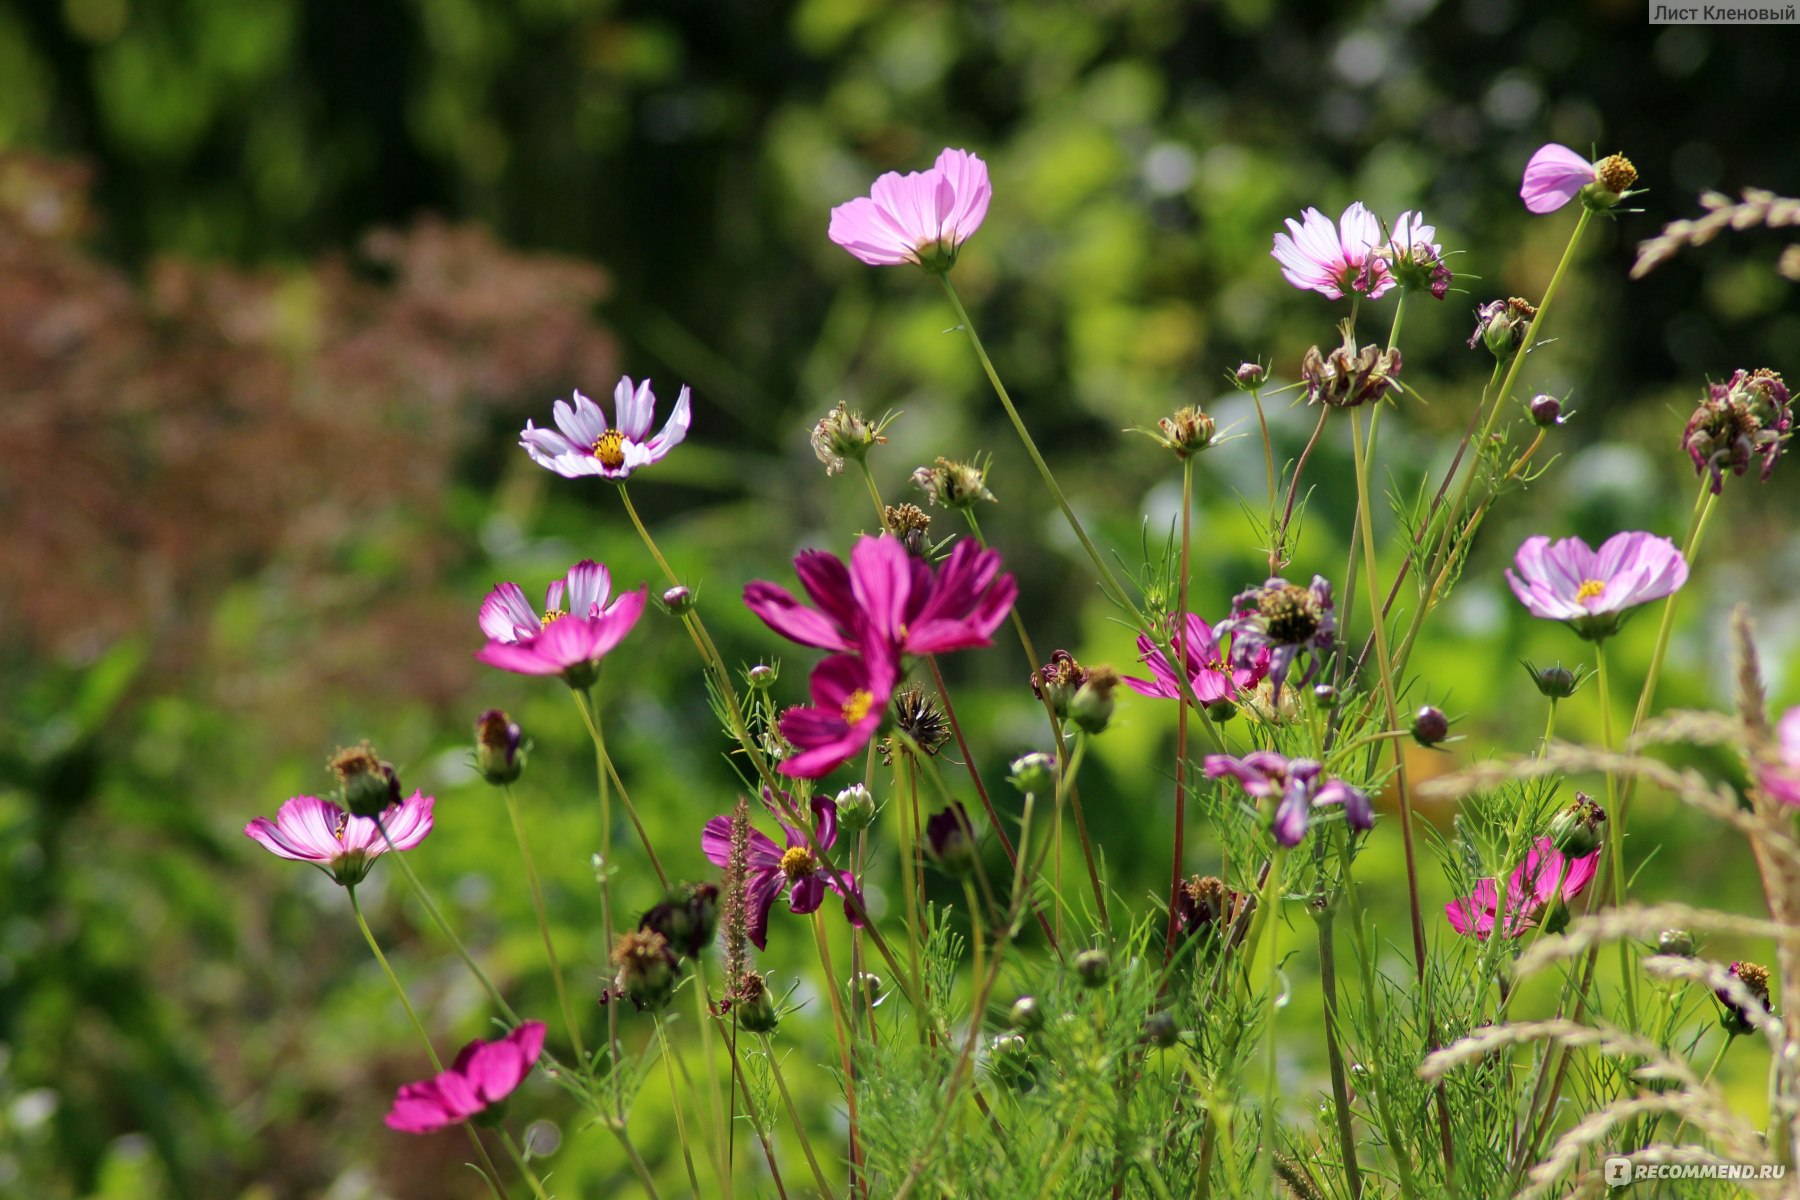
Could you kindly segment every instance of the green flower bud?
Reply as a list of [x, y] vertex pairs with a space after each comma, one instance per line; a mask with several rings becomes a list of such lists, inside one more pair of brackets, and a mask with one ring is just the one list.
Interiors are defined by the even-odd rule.
[[1687, 930], [1676, 928], [1662, 930], [1658, 940], [1658, 954], [1680, 957], [1692, 957], [1695, 951], [1695, 943], [1692, 934]]
[[1109, 954], [1104, 949], [1094, 948], [1081, 951], [1076, 955], [1073, 965], [1078, 978], [1084, 987], [1095, 988], [1105, 985], [1111, 977], [1112, 966]]
[[521, 730], [502, 710], [491, 709], [481, 713], [476, 722], [476, 765], [485, 780], [495, 787], [517, 781], [525, 765], [525, 756], [521, 749]]
[[866, 787], [859, 783], [839, 791], [835, 799], [840, 828], [849, 833], [857, 833], [869, 827], [877, 813], [873, 796]]
[[1165, 1010], [1160, 1010], [1149, 1015], [1144, 1024], [1144, 1032], [1145, 1040], [1159, 1047], [1165, 1048], [1175, 1045], [1179, 1036], [1179, 1028], [1173, 1015]]
[[1080, 728], [1090, 734], [1099, 734], [1107, 728], [1115, 707], [1113, 692], [1119, 681], [1119, 675], [1109, 667], [1102, 666], [1090, 669], [1087, 681], [1079, 688], [1070, 704], [1070, 718]]
[[1009, 1020], [1012, 1028], [1021, 1033], [1033, 1033], [1042, 1029], [1045, 1023], [1045, 1017], [1036, 999], [1030, 996], [1023, 996], [1016, 1000], [1010, 1011]]
[[370, 744], [366, 741], [353, 748], [341, 748], [327, 764], [339, 781], [345, 806], [352, 815], [375, 819], [388, 808], [401, 801], [401, 786], [394, 767], [378, 758]]
[[776, 1028], [779, 1018], [772, 998], [761, 975], [753, 971], [745, 973], [740, 980], [733, 998], [731, 1010], [741, 1028], [752, 1033], [768, 1033]]
[[1603, 827], [1607, 819], [1604, 810], [1585, 793], [1577, 792], [1573, 802], [1558, 812], [1550, 823], [1549, 835], [1555, 848], [1567, 857], [1574, 858], [1583, 857], [1595, 851], [1601, 843]]
[[1056, 761], [1051, 755], [1041, 752], [1032, 752], [1015, 759], [1011, 765], [1010, 782], [1022, 793], [1048, 798], [1054, 794], [1056, 783]]

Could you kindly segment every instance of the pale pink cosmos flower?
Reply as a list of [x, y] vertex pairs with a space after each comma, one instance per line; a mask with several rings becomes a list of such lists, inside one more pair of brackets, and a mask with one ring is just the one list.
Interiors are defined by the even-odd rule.
[[502, 1038], [490, 1043], [477, 1039], [465, 1046], [450, 1068], [429, 1079], [402, 1085], [384, 1122], [397, 1131], [425, 1135], [466, 1120], [505, 1099], [519, 1086], [541, 1054], [546, 1029], [542, 1022], [526, 1021]]
[[886, 172], [873, 183], [869, 197], [859, 197], [832, 209], [828, 231], [830, 239], [867, 265], [915, 264], [938, 272], [952, 266], [961, 245], [979, 228], [987, 212], [992, 192], [986, 165], [978, 156], [961, 149], [944, 149], [930, 170], [906, 174]]
[[1570, 858], [1555, 849], [1550, 837], [1541, 837], [1509, 878], [1504, 919], [1498, 913], [1499, 892], [1494, 880], [1486, 877], [1477, 883], [1472, 895], [1449, 902], [1445, 907], [1447, 918], [1457, 933], [1485, 941], [1492, 935], [1497, 923], [1504, 920], [1503, 936], [1517, 939], [1577, 896], [1594, 880], [1601, 852], [1599, 848], [1580, 858]]
[[386, 808], [378, 820], [351, 815], [335, 803], [310, 795], [295, 796], [282, 805], [273, 821], [258, 816], [244, 827], [245, 834], [279, 857], [315, 864], [342, 886], [354, 886], [367, 876], [375, 859], [391, 848], [404, 851], [419, 845], [432, 830], [434, 798], [416, 791], [410, 798]]
[[1788, 710], [1779, 723], [1778, 732], [1777, 762], [1760, 764], [1758, 768], [1758, 777], [1761, 787], [1768, 796], [1786, 805], [1800, 806], [1800, 705]]
[[1552, 143], [1542, 146], [1529, 160], [1523, 175], [1520, 194], [1528, 211], [1537, 214], [1549, 213], [1561, 208], [1578, 195], [1583, 187], [1596, 181], [1598, 174], [1594, 163], [1566, 146]]
[[1353, 202], [1336, 224], [1314, 207], [1305, 210], [1299, 223], [1291, 218], [1285, 220], [1289, 233], [1276, 233], [1272, 253], [1281, 265], [1284, 277], [1296, 288], [1316, 291], [1332, 299], [1342, 298], [1346, 291], [1356, 291], [1374, 299], [1388, 292], [1396, 281], [1380, 253], [1388, 242], [1376, 217], [1359, 202]]
[[570, 568], [565, 578], [549, 584], [543, 614], [533, 610], [519, 585], [507, 581], [495, 587], [483, 601], [478, 620], [490, 643], [475, 655], [479, 661], [501, 669], [530, 675], [560, 675], [574, 687], [591, 686], [602, 660], [635, 625], [646, 602], [647, 587], [610, 600], [610, 572], [602, 565], [586, 559]]
[[658, 462], [676, 445], [683, 441], [690, 426], [690, 389], [683, 385], [670, 417], [660, 432], [649, 437], [656, 401], [648, 379], [634, 385], [630, 376], [622, 376], [614, 391], [614, 422], [609, 422], [601, 407], [577, 390], [573, 407], [559, 398], [552, 407], [557, 430], [535, 427], [529, 419], [519, 442], [537, 464], [568, 478], [596, 475], [611, 480], [623, 480], [640, 468]]
[[1597, 552], [1578, 536], [1552, 542], [1547, 536], [1533, 536], [1524, 542], [1515, 555], [1516, 572], [1509, 568], [1505, 575], [1516, 596], [1535, 617], [1566, 622], [1585, 640], [1598, 641], [1615, 633], [1632, 608], [1670, 595], [1684, 586], [1689, 574], [1686, 560], [1669, 539], [1644, 532], [1621, 532], [1608, 539]]

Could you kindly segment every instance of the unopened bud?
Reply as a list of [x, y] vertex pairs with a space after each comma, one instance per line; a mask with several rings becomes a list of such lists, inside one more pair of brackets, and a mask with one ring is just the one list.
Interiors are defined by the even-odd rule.
[[1266, 367], [1257, 362], [1243, 362], [1236, 370], [1233, 375], [1233, 379], [1236, 385], [1243, 389], [1253, 388], [1261, 384], [1267, 377]]
[[778, 669], [767, 664], [756, 664], [749, 669], [747, 676], [750, 686], [758, 690], [766, 690], [774, 685], [778, 677]]
[[1216, 723], [1224, 723], [1235, 717], [1239, 710], [1237, 704], [1232, 701], [1222, 699], [1207, 705], [1205, 710], [1209, 719]]
[[731, 1011], [742, 1029], [752, 1033], [762, 1034], [773, 1031], [778, 1023], [778, 1014], [763, 977], [757, 972], [749, 971], [742, 976], [737, 985], [732, 1001]]
[[1160, 1010], [1149, 1015], [1144, 1022], [1144, 1032], [1145, 1040], [1159, 1047], [1166, 1048], [1175, 1045], [1179, 1036], [1179, 1028], [1173, 1015], [1165, 1010]]
[[1339, 689], [1333, 685], [1326, 683], [1322, 683], [1315, 686], [1313, 690], [1316, 702], [1321, 708], [1330, 709], [1335, 707], [1340, 699]]
[[977, 852], [970, 823], [965, 808], [959, 803], [952, 803], [949, 807], [933, 815], [925, 823], [925, 849], [930, 860], [948, 875], [961, 877], [973, 869], [977, 861]]
[[1419, 709], [1415, 716], [1411, 731], [1414, 739], [1422, 746], [1431, 747], [1440, 743], [1449, 735], [1449, 722], [1444, 713], [1436, 707], [1427, 705]]
[[1021, 1033], [1033, 1033], [1043, 1029], [1045, 1022], [1045, 1016], [1037, 1000], [1029, 995], [1019, 998], [1010, 1009], [1009, 1021], [1012, 1028]]
[[697, 958], [712, 941], [717, 927], [719, 912], [719, 888], [709, 883], [684, 885], [670, 892], [663, 902], [653, 907], [640, 919], [639, 929], [657, 932], [663, 936], [671, 948], [679, 954]]
[[1104, 949], [1095, 948], [1082, 951], [1076, 955], [1073, 964], [1076, 975], [1084, 987], [1095, 988], [1105, 985], [1110, 978], [1112, 969], [1110, 956]]
[[1090, 669], [1087, 680], [1077, 691], [1070, 705], [1070, 717], [1078, 727], [1090, 734], [1098, 734], [1104, 731], [1110, 722], [1115, 706], [1113, 692], [1119, 680], [1117, 673], [1109, 667], [1102, 666]]
[[1009, 779], [1021, 793], [1047, 797], [1053, 795], [1055, 786], [1056, 764], [1053, 757], [1043, 752], [1030, 752], [1012, 761]]
[[853, 994], [861, 993], [857, 998], [862, 1006], [871, 1009], [880, 1005], [885, 997], [884, 982], [879, 975], [867, 971], [858, 973], [852, 984]]
[[1576, 672], [1557, 664], [1541, 669], [1526, 661], [1525, 666], [1539, 692], [1545, 696], [1554, 700], [1564, 699], [1573, 695], [1582, 682], [1582, 676]]
[[1019, 1087], [1029, 1086], [1033, 1073], [1029, 1046], [1024, 1039], [1016, 1034], [1002, 1034], [994, 1037], [989, 1047], [988, 1066], [992, 1074], [1008, 1086]]
[[519, 725], [512, 722], [503, 710], [491, 709], [483, 712], [475, 723], [477, 769], [486, 781], [496, 786], [512, 783], [518, 779], [525, 764], [525, 756], [521, 750], [522, 733]]
[[1549, 835], [1555, 848], [1566, 857], [1579, 858], [1594, 852], [1601, 844], [1603, 828], [1607, 818], [1604, 810], [1585, 793], [1577, 792], [1574, 800], [1553, 817], [1549, 829]]
[[865, 786], [859, 783], [843, 789], [836, 795], [837, 816], [840, 828], [849, 833], [856, 833], [869, 827], [877, 813], [873, 796]]
[[662, 594], [661, 601], [664, 608], [672, 615], [683, 616], [694, 608], [694, 598], [689, 588], [678, 585], [668, 589]]
[[365, 740], [356, 747], [340, 749], [328, 762], [329, 769], [338, 777], [345, 807], [351, 814], [366, 818], [376, 818], [388, 808], [401, 801], [401, 784], [392, 765], [380, 760], [369, 743]]
[[1538, 394], [1529, 404], [1528, 409], [1533, 422], [1541, 427], [1553, 427], [1563, 424], [1566, 419], [1562, 413], [1562, 405], [1558, 398], [1547, 394]]
[[1659, 954], [1678, 957], [1692, 957], [1695, 951], [1695, 944], [1693, 936], [1688, 930], [1676, 928], [1662, 930], [1658, 939], [1657, 950]]

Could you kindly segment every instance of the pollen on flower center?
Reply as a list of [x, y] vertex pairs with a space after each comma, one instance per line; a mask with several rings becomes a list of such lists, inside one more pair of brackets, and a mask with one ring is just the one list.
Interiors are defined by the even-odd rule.
[[544, 612], [541, 618], [541, 622], [542, 626], [547, 627], [551, 624], [567, 615], [567, 611], [563, 609], [549, 609]]
[[594, 444], [592, 454], [605, 468], [614, 469], [622, 467], [626, 458], [623, 449], [624, 435], [619, 429], [608, 428]]
[[1277, 644], [1302, 645], [1319, 633], [1321, 623], [1314, 596], [1308, 589], [1291, 584], [1264, 592], [1259, 601], [1259, 608], [1265, 619], [1265, 626], [1269, 639]]
[[779, 868], [790, 881], [811, 876], [817, 868], [817, 861], [809, 847], [797, 846], [786, 850], [780, 861]]
[[1576, 602], [1584, 604], [1602, 595], [1606, 589], [1605, 582], [1592, 579], [1583, 581], [1578, 587], [1575, 598]]
[[855, 725], [863, 721], [868, 715], [874, 703], [874, 698], [868, 690], [859, 688], [852, 692], [842, 705], [841, 714], [847, 723]]

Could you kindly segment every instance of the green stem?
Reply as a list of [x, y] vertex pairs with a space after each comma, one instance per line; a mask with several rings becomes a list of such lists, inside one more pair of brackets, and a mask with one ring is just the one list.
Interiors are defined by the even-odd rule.
[[640, 1182], [644, 1187], [648, 1200], [660, 1200], [653, 1177], [631, 1138], [622, 1120], [612, 1124], [611, 1128]]
[[1099, 582], [1112, 601], [1131, 614], [1140, 626], [1144, 623], [1144, 618], [1118, 581], [1076, 515], [1022, 420], [983, 345], [947, 273], [938, 277], [968, 339], [1018, 436], [1046, 486], [1061, 509], [1065, 518], [1085, 550], [1099, 575]]
[[875, 508], [878, 524], [884, 531], [888, 531], [886, 509], [866, 459], [858, 458], [856, 462]]
[[827, 1179], [814, 1152], [803, 1123], [792, 1099], [771, 1040], [766, 1033], [761, 1038], [765, 1056], [769, 1064], [790, 1121], [799, 1140], [805, 1157], [820, 1191], [829, 1200], [836, 1200], [836, 1193]]
[[[591, 691], [571, 691], [585, 719], [595, 747], [597, 771], [597, 785], [600, 813], [600, 843], [598, 881], [600, 890], [603, 943], [609, 947], [614, 943], [610, 888], [613, 865], [611, 858], [611, 798], [603, 731], [596, 698]], [[614, 1112], [622, 1131], [624, 1112], [623, 1091], [619, 1073], [623, 1063], [623, 1053], [618, 1037], [617, 1004], [605, 1004], [607, 1022], [608, 1078], [612, 1082]]]
[[[1266, 1058], [1262, 1118], [1265, 1133], [1257, 1180], [1259, 1189], [1272, 1189], [1274, 1151], [1277, 1138], [1268, 1133], [1278, 1124], [1275, 1114], [1275, 1093], [1277, 1078], [1277, 1046], [1276, 1021], [1280, 1006], [1279, 987], [1279, 920], [1276, 909], [1281, 897], [1281, 879], [1289, 853], [1288, 847], [1277, 844], [1259, 903], [1259, 915], [1266, 918], [1259, 924], [1268, 934], [1268, 964], [1265, 982], [1266, 1026], [1264, 1033], [1266, 1044]], [[1258, 940], [1251, 943], [1252, 960], [1261, 947]]]
[[[1186, 836], [1185, 830], [1187, 797], [1186, 776], [1188, 730], [1188, 703], [1182, 699], [1177, 707], [1176, 753], [1174, 768], [1174, 817], [1171, 854], [1170, 910], [1165, 939], [1165, 968], [1172, 957], [1176, 941], [1177, 911], [1174, 899], [1182, 883]], [[1186, 630], [1190, 599], [1191, 517], [1193, 498], [1193, 458], [1189, 456], [1182, 459], [1182, 502], [1177, 614], [1176, 621], [1181, 631], [1182, 651], [1180, 664], [1173, 664], [1180, 675], [1185, 676], [1191, 671], [1192, 651]]]
[[1351, 1200], [1360, 1200], [1362, 1186], [1345, 1065], [1339, 1043], [1339, 1014], [1333, 929], [1335, 914], [1335, 902], [1328, 902], [1315, 915], [1319, 945], [1320, 983], [1325, 1015], [1324, 1034], [1333, 1095], [1334, 1112], [1341, 1156], [1343, 1160], [1346, 1186]]
[[539, 1200], [550, 1200], [541, 1182], [536, 1174], [530, 1167], [528, 1161], [509, 1133], [500, 1128], [499, 1136], [502, 1143], [514, 1163], [531, 1188], [534, 1195]]
[[[1615, 772], [1605, 772], [1608, 812], [1616, 815], [1608, 840], [1612, 879], [1611, 894], [1614, 909], [1623, 908], [1626, 880], [1624, 856], [1625, 824], [1619, 811]], [[1610, 754], [1616, 747], [1613, 725], [1606, 640], [1596, 642], [1598, 702], [1600, 706], [1602, 745]], [[1630, 939], [1620, 938], [1618, 942], [1628, 1029], [1637, 1029], [1637, 1012], [1634, 957]]]
[[503, 785], [504, 798], [525, 869], [540, 933], [552, 973], [555, 988], [577, 1061], [585, 1064], [587, 1057], [582, 1037], [569, 1000], [563, 971], [553, 943], [540, 879], [530, 849], [515, 793], [510, 785]]
[[652, 1017], [670, 1091], [671, 1106], [674, 1116], [683, 1161], [694, 1195], [702, 1195], [692, 1156], [687, 1133], [681, 1093], [678, 1087], [672, 1060], [673, 1054], [661, 1014], [657, 1013]]

